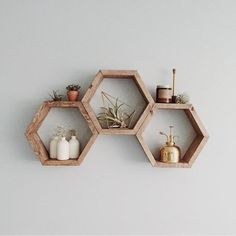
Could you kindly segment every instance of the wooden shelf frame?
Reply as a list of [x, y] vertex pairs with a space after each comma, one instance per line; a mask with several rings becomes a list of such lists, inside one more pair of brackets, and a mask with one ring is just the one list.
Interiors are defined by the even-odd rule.
[[[92, 83], [86, 92], [83, 98], [82, 97], [82, 102], [84, 106], [96, 128], [99, 134], [104, 134], [125, 135], [135, 135], [138, 131], [147, 116], [150, 112], [154, 103], [154, 101], [152, 97], [147, 89], [140, 76], [136, 70], [100, 70], [96, 75]], [[147, 104], [143, 112], [132, 129], [124, 128], [125, 129], [113, 128], [103, 128], [97, 119], [96, 115], [91, 106], [90, 103], [91, 100], [99, 86], [102, 82], [104, 78], [115, 79], [132, 79], [136, 85], [139, 91], [146, 102]]]
[[[195, 109], [192, 104], [173, 104], [155, 103], [152, 109], [146, 118], [136, 135], [136, 136], [142, 147], [149, 160], [154, 167], [167, 167], [186, 168], [190, 168], [203, 148], [207, 141], [209, 137], [207, 132], [198, 115]], [[173, 164], [164, 163], [156, 160], [152, 152], [151, 152], [142, 135], [149, 122], [152, 118], [155, 112], [159, 113], [158, 112], [163, 109], [174, 110], [183, 110], [191, 124], [196, 133], [195, 139], [193, 140], [182, 159], [179, 163]]]
[[[25, 134], [28, 140], [31, 145], [33, 150], [38, 157], [42, 164], [43, 165], [56, 165], [54, 166], [63, 165], [73, 166], [76, 165], [80, 165], [84, 159], [89, 150], [95, 141], [98, 135], [98, 133], [94, 125], [85, 109], [83, 105], [80, 101], [73, 102], [67, 101], [45, 101], [40, 107], [36, 113], [32, 121], [29, 125], [27, 129]], [[85, 120], [88, 126], [91, 131], [92, 135], [87, 143], [81, 152], [78, 159], [61, 160], [51, 159], [49, 158], [49, 154], [43, 142], [37, 132], [44, 120], [48, 114], [51, 108], [77, 108]]]
[[[82, 101], [71, 102], [69, 101], [47, 101], [43, 102], [26, 131], [25, 134], [35, 153], [43, 165], [53, 165], [57, 166], [61, 165], [76, 166], [81, 164], [99, 134], [116, 135], [136, 135], [136, 136], [144, 151], [144, 152], [151, 163], [154, 167], [168, 167], [187, 168], [191, 167], [194, 162], [206, 143], [209, 136], [196, 111], [192, 104], [177, 104], [155, 103], [152, 97], [143, 82], [140, 76], [136, 70], [100, 70], [96, 75], [93, 81], [83, 97]], [[113, 79], [129, 79], [133, 80], [143, 98], [147, 104], [143, 112], [132, 129], [124, 129], [114, 128], [106, 129], [102, 128], [90, 104], [91, 100], [99, 86], [105, 78]], [[76, 160], [68, 160], [62, 161], [49, 158], [49, 154], [43, 142], [37, 132], [49, 112], [51, 108], [78, 108], [85, 120], [92, 134], [89, 140], [81, 152], [79, 158]], [[183, 110], [195, 131], [196, 135], [180, 162], [175, 164], [169, 164], [158, 161], [150, 150], [143, 137], [143, 133], [145, 129], [155, 113], [165, 109], [170, 110]]]

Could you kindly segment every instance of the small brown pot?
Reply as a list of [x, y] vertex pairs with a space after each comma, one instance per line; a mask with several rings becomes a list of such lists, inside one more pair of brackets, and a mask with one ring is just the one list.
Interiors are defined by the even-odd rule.
[[79, 96], [79, 91], [67, 91], [67, 96], [69, 101], [77, 101], [77, 100]]

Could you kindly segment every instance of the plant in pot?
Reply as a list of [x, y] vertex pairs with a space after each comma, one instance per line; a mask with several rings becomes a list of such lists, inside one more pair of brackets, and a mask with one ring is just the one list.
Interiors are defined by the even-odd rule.
[[69, 101], [77, 101], [77, 100], [79, 96], [79, 89], [82, 88], [78, 85], [73, 84], [69, 85], [66, 87], [67, 91], [67, 96]]

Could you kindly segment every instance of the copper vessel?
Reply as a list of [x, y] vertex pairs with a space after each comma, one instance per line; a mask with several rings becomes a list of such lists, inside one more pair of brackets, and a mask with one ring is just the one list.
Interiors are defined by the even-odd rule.
[[160, 132], [161, 135], [165, 135], [167, 139], [166, 144], [160, 148], [160, 161], [166, 163], [178, 163], [180, 160], [181, 155], [181, 151], [179, 147], [176, 145], [175, 144], [174, 140], [176, 136], [173, 136], [172, 132], [173, 126], [169, 126], [170, 130], [170, 134], [168, 135], [162, 132]]

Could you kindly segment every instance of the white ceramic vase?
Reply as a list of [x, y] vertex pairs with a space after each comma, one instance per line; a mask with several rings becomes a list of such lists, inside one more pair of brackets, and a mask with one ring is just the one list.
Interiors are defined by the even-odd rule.
[[58, 141], [57, 148], [57, 159], [60, 160], [68, 160], [69, 158], [69, 144], [65, 137], [62, 137], [61, 140]]
[[69, 142], [69, 158], [72, 159], [77, 159], [79, 156], [80, 146], [79, 142], [76, 137], [77, 136], [71, 136], [71, 138]]
[[49, 155], [51, 159], [56, 159], [57, 157], [57, 146], [59, 138], [58, 136], [55, 136], [50, 142]]

